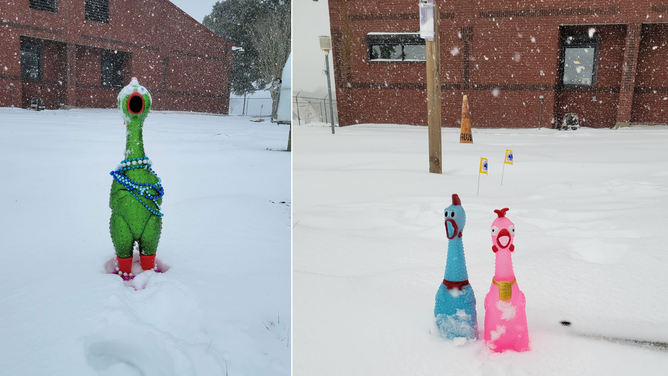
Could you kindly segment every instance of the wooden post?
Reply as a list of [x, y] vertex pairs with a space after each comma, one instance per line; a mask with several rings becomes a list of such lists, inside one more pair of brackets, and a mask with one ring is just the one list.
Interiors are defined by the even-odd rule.
[[429, 169], [430, 173], [442, 174], [442, 165], [441, 160], [442, 156], [441, 139], [441, 96], [440, 73], [440, 40], [439, 31], [440, 17], [438, 7], [435, 1], [434, 8], [434, 41], [425, 41], [426, 45], [427, 92], [428, 114], [429, 161]]

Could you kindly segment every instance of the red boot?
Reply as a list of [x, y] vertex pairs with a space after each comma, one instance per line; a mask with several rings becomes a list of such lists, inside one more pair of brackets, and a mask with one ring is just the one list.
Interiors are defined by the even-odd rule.
[[142, 269], [145, 270], [150, 270], [155, 269], [156, 265], [155, 264], [155, 253], [154, 255], [148, 256], [144, 255], [140, 255], [140, 260]]
[[132, 271], [132, 262], [133, 258], [132, 256], [128, 258], [121, 258], [117, 257], [117, 262], [116, 273], [120, 275], [124, 280], [129, 280], [132, 276], [131, 269]]

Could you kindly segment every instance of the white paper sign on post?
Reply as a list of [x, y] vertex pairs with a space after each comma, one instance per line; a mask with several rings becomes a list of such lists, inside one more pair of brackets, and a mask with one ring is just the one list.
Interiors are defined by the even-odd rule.
[[420, 37], [428, 41], [434, 41], [434, 4], [433, 0], [419, 0], [420, 16]]

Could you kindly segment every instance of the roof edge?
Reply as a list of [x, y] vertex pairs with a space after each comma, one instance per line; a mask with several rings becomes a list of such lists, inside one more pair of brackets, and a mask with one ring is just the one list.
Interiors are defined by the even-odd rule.
[[227, 45], [230, 46], [234, 46], [235, 44], [226, 40], [218, 35], [200, 22], [195, 19], [183, 10], [169, 0], [163, 0], [161, 1], [170, 5], [168, 6], [171, 6], [180, 12], [187, 17], [196, 22], [199, 26], [203, 28], [207, 31], [212, 35], [218, 38], [222, 41]]

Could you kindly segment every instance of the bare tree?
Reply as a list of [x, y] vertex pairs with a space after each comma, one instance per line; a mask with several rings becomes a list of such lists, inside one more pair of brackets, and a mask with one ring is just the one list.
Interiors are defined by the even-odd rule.
[[249, 39], [259, 53], [255, 66], [261, 78], [261, 82], [269, 87], [274, 102], [277, 97], [277, 92], [278, 86], [284, 66], [290, 53], [291, 45], [291, 26], [290, 3], [289, 1], [277, 6], [276, 11], [270, 12], [256, 22], [253, 26], [252, 34]]
[[[233, 93], [237, 95], [249, 94], [267, 88], [277, 76], [273, 74], [260, 73], [257, 64], [265, 64], [265, 59], [281, 59], [279, 73], [288, 55], [278, 57], [272, 43], [284, 44], [283, 48], [290, 49], [290, 16], [291, 0], [225, 0], [216, 2], [210, 14], [204, 17], [203, 24], [224, 39], [242, 48], [243, 52], [235, 54], [231, 73]], [[265, 37], [276, 39], [263, 46], [255, 46], [251, 38], [264, 41]]]

